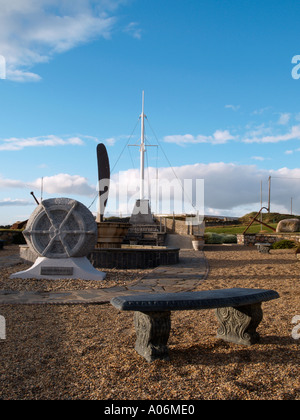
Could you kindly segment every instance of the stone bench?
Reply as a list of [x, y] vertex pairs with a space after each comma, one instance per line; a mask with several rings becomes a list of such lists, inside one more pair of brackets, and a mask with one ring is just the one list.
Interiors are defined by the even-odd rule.
[[279, 298], [279, 294], [272, 290], [235, 288], [231, 289], [224, 289], [193, 292], [155, 294], [146, 294], [116, 297], [111, 300], [111, 304], [120, 311], [134, 311], [134, 322], [137, 336], [135, 350], [149, 362], [157, 359], [170, 360], [167, 345], [171, 328], [171, 311], [211, 309], [216, 309], [216, 314], [220, 324], [216, 337], [225, 341], [238, 344], [249, 345], [257, 343], [260, 337], [256, 330], [263, 318], [261, 303]]
[[255, 247], [256, 245], [257, 247], [258, 252], [263, 253], [269, 253], [272, 245], [269, 243], [255, 243]]

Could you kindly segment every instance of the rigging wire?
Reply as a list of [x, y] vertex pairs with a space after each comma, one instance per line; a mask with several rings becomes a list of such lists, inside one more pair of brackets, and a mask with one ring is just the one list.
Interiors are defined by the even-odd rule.
[[134, 133], [139, 122], [139, 118], [131, 134], [128, 139], [118, 158], [111, 171], [112, 172], [113, 172], [119, 161], [126, 148]]
[[[133, 130], [121, 152], [113, 167], [110, 172], [112, 173], [117, 165], [120, 159], [128, 145], [128, 144], [132, 137], [136, 129], [139, 122], [139, 118]], [[99, 192], [97, 192], [97, 193], [91, 204], [88, 208], [89, 210], [92, 207], [96, 200], [99, 195]]]
[[184, 189], [182, 182], [177, 175], [168, 158], [162, 146], [160, 141], [158, 139], [148, 119], [149, 118], [146, 118], [148, 122], [150, 128], [156, 140], [164, 155], [172, 171], [179, 183], [184, 194], [188, 199], [193, 208], [197, 211], [197, 210], [194, 204], [188, 195], [187, 195], [185, 190]]

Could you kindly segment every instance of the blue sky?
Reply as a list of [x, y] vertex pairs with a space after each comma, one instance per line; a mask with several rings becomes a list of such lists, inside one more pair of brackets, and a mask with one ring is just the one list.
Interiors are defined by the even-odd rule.
[[0, 225], [28, 218], [35, 206], [29, 191], [40, 197], [41, 176], [44, 180], [43, 198], [62, 196], [76, 198], [89, 207], [95, 197], [97, 180], [96, 147], [99, 142], [106, 143], [115, 180], [122, 178], [122, 182], [138, 176], [138, 149], [125, 146], [139, 142], [139, 124], [129, 140], [141, 112], [141, 91], [145, 90], [146, 133], [148, 143], [160, 145], [157, 156], [156, 148], [147, 148], [148, 176], [153, 177], [157, 169], [166, 178], [171, 179], [175, 172], [180, 179], [205, 179], [205, 214], [239, 215], [260, 209], [260, 181], [263, 185], [263, 200], [266, 205], [268, 177], [272, 177], [271, 211], [290, 212], [290, 201], [293, 196], [293, 212], [300, 214], [299, 182], [300, 130], [300, 82], [297, 66], [300, 50], [300, 1], [248, 0], [103, 0], [98, 1], [80, 0], [9, 0], [0, 0], [0, 54], [5, 60], [5, 78], [0, 79]]

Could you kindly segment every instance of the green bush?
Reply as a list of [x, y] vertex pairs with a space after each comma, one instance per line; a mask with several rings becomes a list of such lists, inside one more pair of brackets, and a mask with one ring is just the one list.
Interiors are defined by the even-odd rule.
[[205, 243], [208, 244], [214, 244], [233, 243], [237, 243], [237, 239], [236, 235], [230, 234], [219, 234], [212, 232], [208, 232], [204, 235]]
[[26, 241], [24, 237], [22, 232], [20, 232], [13, 236], [13, 238], [12, 243], [15, 244], [21, 245], [26, 244]]
[[275, 242], [272, 246], [272, 249], [289, 249], [296, 248], [297, 246], [297, 245], [294, 241], [286, 240], [285, 240], [286, 239]]
[[210, 232], [208, 232], [204, 235], [205, 243], [208, 244], [222, 244], [223, 242], [223, 236], [222, 234], [218, 234]]
[[237, 236], [233, 234], [226, 234], [222, 236], [224, 236], [223, 244], [224, 243], [237, 243]]

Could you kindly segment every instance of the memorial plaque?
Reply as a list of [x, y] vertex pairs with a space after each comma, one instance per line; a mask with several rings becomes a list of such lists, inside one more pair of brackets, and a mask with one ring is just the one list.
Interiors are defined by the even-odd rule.
[[60, 275], [64, 276], [68, 275], [69, 276], [73, 276], [73, 267], [49, 267], [43, 266], [45, 267], [41, 267], [40, 274], [43, 275], [56, 276], [60, 276]]

